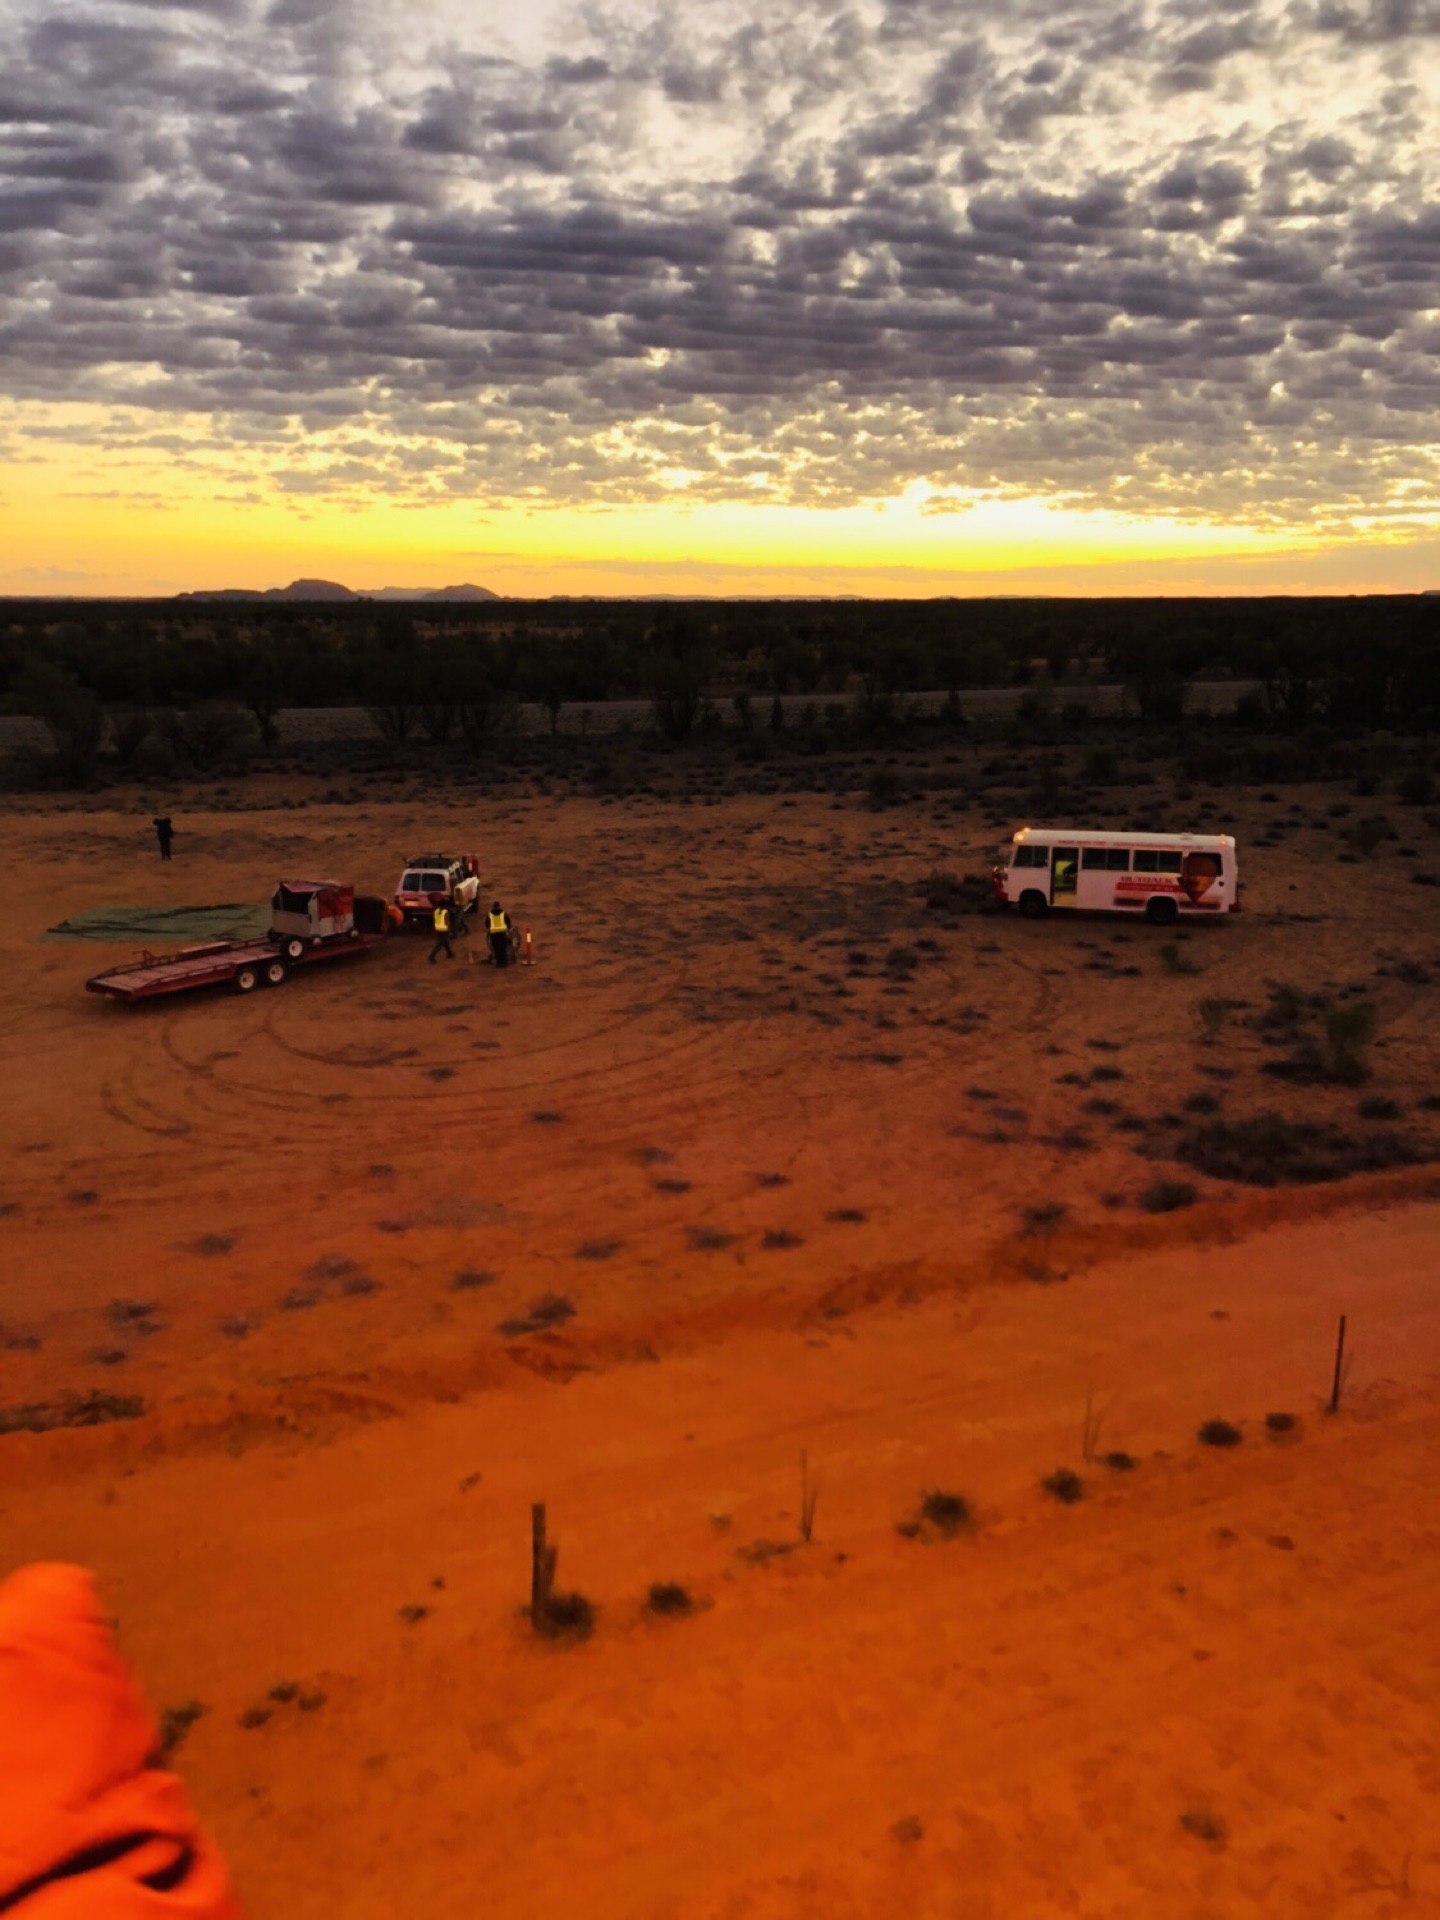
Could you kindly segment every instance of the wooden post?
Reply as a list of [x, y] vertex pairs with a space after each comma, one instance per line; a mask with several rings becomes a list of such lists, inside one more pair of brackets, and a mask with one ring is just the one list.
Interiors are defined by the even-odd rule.
[[544, 1630], [549, 1618], [558, 1551], [547, 1544], [546, 1505], [542, 1502], [532, 1504], [532, 1579], [531, 1610], [532, 1628], [538, 1632]]
[[1347, 1319], [1343, 1313], [1339, 1321], [1332, 1389], [1327, 1411], [1333, 1414], [1338, 1411], [1342, 1384], [1342, 1371]]
[[809, 1475], [807, 1450], [801, 1450], [801, 1497], [800, 1532], [802, 1541], [808, 1545], [812, 1540], [818, 1488]]

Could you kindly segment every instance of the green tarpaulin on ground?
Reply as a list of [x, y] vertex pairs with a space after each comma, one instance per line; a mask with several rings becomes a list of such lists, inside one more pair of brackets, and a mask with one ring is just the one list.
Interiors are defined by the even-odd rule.
[[41, 940], [81, 940], [132, 945], [151, 949], [221, 939], [249, 939], [263, 935], [270, 926], [270, 908], [248, 902], [190, 906], [101, 906], [65, 919], [41, 935]]

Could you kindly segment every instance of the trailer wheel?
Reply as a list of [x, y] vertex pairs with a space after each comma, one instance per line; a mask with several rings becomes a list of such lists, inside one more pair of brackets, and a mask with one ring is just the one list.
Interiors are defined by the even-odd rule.
[[305, 949], [305, 943], [301, 938], [293, 936], [284, 940], [281, 944], [283, 953], [287, 961], [294, 963], [300, 961]]
[[1148, 900], [1146, 908], [1146, 917], [1151, 924], [1159, 926], [1170, 926], [1175, 924], [1178, 919], [1178, 906], [1174, 899], [1164, 896], [1156, 896]]
[[1044, 894], [1036, 889], [1028, 889], [1021, 894], [1019, 901], [1019, 910], [1023, 916], [1032, 919], [1038, 919], [1046, 914], [1049, 904]]
[[237, 992], [243, 994], [252, 993], [260, 983], [259, 969], [252, 964], [238, 969], [233, 977], [234, 985]]
[[265, 981], [268, 986], [277, 987], [285, 982], [288, 972], [285, 962], [279, 959], [275, 959], [266, 963], [264, 970]]

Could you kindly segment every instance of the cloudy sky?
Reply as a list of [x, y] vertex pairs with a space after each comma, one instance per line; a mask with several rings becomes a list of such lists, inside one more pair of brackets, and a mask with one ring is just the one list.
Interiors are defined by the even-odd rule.
[[508, 591], [1171, 591], [1440, 587], [1440, 0], [523, 0], [0, 0], [0, 590], [144, 591], [327, 574], [360, 585], [474, 579]]

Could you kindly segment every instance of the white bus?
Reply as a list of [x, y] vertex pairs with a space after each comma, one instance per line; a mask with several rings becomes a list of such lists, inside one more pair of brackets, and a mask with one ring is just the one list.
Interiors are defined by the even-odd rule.
[[1154, 924], [1170, 925], [1183, 916], [1206, 916], [1237, 911], [1241, 903], [1235, 839], [1231, 836], [1182, 833], [1124, 832], [1026, 826], [1015, 833], [1006, 859], [993, 870], [996, 897], [1033, 919], [1053, 910], [1123, 911], [1143, 915]]

